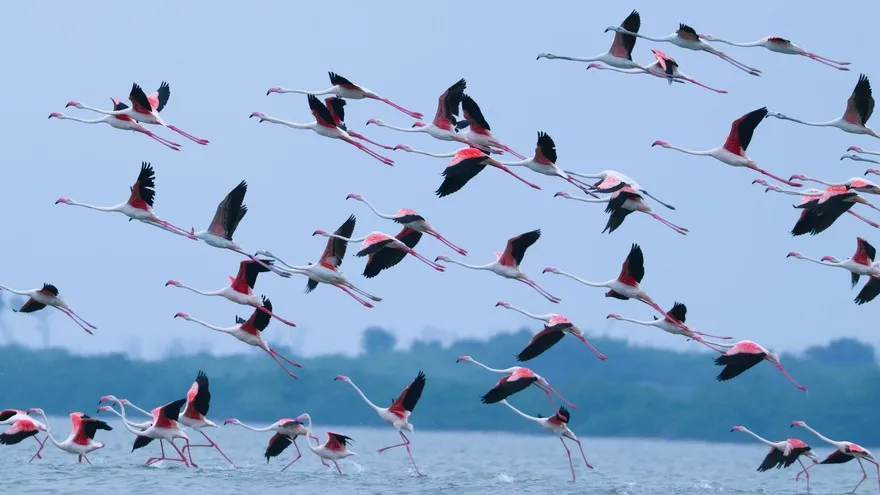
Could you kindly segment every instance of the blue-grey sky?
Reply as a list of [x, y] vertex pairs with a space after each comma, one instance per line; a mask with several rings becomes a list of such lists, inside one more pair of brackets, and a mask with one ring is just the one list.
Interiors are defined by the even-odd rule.
[[[878, 343], [878, 303], [855, 306], [847, 272], [784, 257], [792, 249], [814, 256], [850, 257], [858, 234], [880, 246], [880, 232], [846, 214], [822, 235], [792, 238], [796, 197], [767, 193], [751, 183], [757, 173], [651, 146], [659, 138], [694, 150], [721, 146], [735, 117], [762, 106], [807, 120], [829, 120], [840, 116], [861, 70], [880, 81], [868, 30], [850, 29], [854, 9], [862, 19], [880, 18], [880, 6], [869, 2], [800, 2], [797, 15], [788, 4], [745, 0], [735, 3], [677, 2], [624, 4], [569, 2], [470, 3], [453, 8], [424, 8], [410, 2], [341, 2], [325, 10], [287, 2], [218, 4], [155, 2], [148, 5], [104, 1], [69, 3], [14, 2], [1, 38], [6, 49], [2, 133], [4, 228], [2, 284], [21, 289], [52, 281], [75, 310], [100, 328], [90, 338], [58, 312], [51, 313], [51, 343], [84, 352], [139, 349], [140, 356], [153, 357], [169, 350], [235, 352], [247, 347], [229, 337], [171, 317], [179, 310], [224, 327], [251, 312], [224, 299], [204, 297], [163, 284], [171, 277], [205, 290], [220, 289], [236, 271], [240, 257], [112, 214], [53, 204], [59, 196], [107, 207], [124, 201], [142, 160], [153, 163], [157, 177], [156, 214], [179, 225], [205, 228], [221, 198], [243, 178], [248, 181], [247, 214], [235, 237], [247, 250], [269, 249], [295, 265], [318, 260], [326, 240], [310, 235], [316, 229], [334, 230], [351, 212], [358, 216], [356, 237], [375, 230], [396, 234], [397, 224], [373, 216], [363, 204], [345, 200], [347, 193], [359, 192], [381, 209], [415, 208], [449, 239], [469, 250], [468, 263], [490, 263], [509, 237], [540, 227], [544, 236], [526, 253], [522, 270], [564, 301], [555, 306], [522, 284], [455, 266], [440, 274], [409, 258], [371, 281], [359, 276], [365, 262], [349, 254], [342, 267], [355, 284], [386, 299], [369, 310], [331, 286], [303, 295], [305, 279], [261, 275], [255, 291], [272, 297], [277, 312], [297, 322], [296, 329], [274, 322], [264, 334], [269, 342], [296, 346], [302, 353], [355, 352], [363, 328], [378, 324], [395, 332], [404, 344], [415, 338], [485, 337], [502, 330], [541, 324], [493, 305], [501, 299], [536, 313], [559, 312], [589, 331], [675, 349], [691, 346], [655, 329], [605, 321], [609, 312], [651, 320], [650, 307], [603, 297], [603, 291], [540, 271], [549, 264], [598, 282], [615, 277], [632, 242], [642, 244], [647, 262], [643, 288], [666, 308], [676, 300], [688, 303], [688, 323], [702, 331], [751, 339], [778, 350], [793, 351], [843, 335]], [[572, 189], [562, 181], [518, 170], [543, 188], [538, 192], [491, 168], [454, 195], [439, 200], [433, 193], [448, 161], [394, 151], [395, 167], [385, 166], [345, 143], [247, 118], [253, 110], [300, 123], [312, 121], [304, 95], [265, 95], [269, 86], [326, 89], [331, 70], [432, 118], [439, 93], [463, 76], [498, 138], [525, 155], [533, 151], [538, 130], [555, 139], [561, 168], [589, 172], [612, 168], [626, 173], [678, 210], [655, 210], [692, 232], [682, 237], [645, 215], [634, 214], [612, 235], [600, 234], [607, 219], [602, 207], [552, 197], [556, 191]], [[837, 71], [805, 58], [775, 54], [761, 48], [717, 47], [765, 74], [755, 78], [710, 55], [638, 40], [633, 59], [650, 64], [652, 45], [675, 57], [682, 71], [711, 86], [728, 89], [727, 96], [646, 76], [584, 70], [587, 64], [534, 58], [540, 52], [587, 57], [607, 51], [613, 35], [602, 30], [621, 22], [633, 7], [642, 13], [642, 34], [662, 37], [684, 21], [702, 32], [741, 42], [777, 34], [825, 57], [853, 62], [851, 73]], [[837, 160], [850, 144], [880, 150], [880, 140], [771, 119], [759, 125], [748, 152], [758, 164], [783, 176], [799, 172], [833, 181], [862, 174], [866, 164]], [[107, 109], [111, 95], [125, 100], [133, 80], [151, 92], [166, 79], [173, 95], [162, 115], [169, 122], [212, 142], [205, 148], [154, 126], [150, 128], [184, 146], [173, 152], [146, 137], [109, 128], [46, 118], [53, 110], [92, 119], [98, 115], [64, 106], [71, 99]], [[364, 126], [369, 117], [409, 128], [412, 119], [380, 102], [349, 101], [346, 123], [377, 141], [442, 152], [458, 147], [426, 136]], [[39, 344], [33, 315], [3, 314], [20, 343]], [[416, 249], [427, 257], [454, 252], [426, 236]], [[854, 209], [878, 221], [880, 214], [857, 205]]]

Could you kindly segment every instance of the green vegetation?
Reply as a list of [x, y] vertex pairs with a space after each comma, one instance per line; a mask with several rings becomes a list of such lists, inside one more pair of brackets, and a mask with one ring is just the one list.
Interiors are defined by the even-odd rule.
[[[0, 375], [2, 379], [1, 407], [41, 407], [52, 414], [66, 414], [74, 410], [92, 412], [99, 396], [114, 393], [148, 409], [183, 396], [200, 368], [211, 378], [212, 404], [209, 416], [218, 422], [233, 416], [253, 421], [271, 421], [308, 411], [324, 424], [379, 425], [383, 424], [347, 384], [332, 381], [337, 374], [347, 374], [376, 403], [384, 407], [423, 369], [428, 376], [427, 388], [412, 418], [417, 429], [497, 430], [535, 431], [535, 427], [500, 405], [483, 405], [479, 398], [501, 377], [468, 363], [455, 363], [456, 356], [469, 355], [491, 367], [503, 368], [516, 365], [514, 356], [532, 337], [527, 330], [498, 335], [486, 341], [462, 340], [447, 348], [432, 342], [417, 342], [408, 350], [396, 350], [394, 336], [374, 327], [364, 334], [362, 355], [354, 357], [332, 355], [300, 359], [299, 381], [288, 378], [266, 355], [219, 357], [206, 354], [168, 357], [160, 361], [137, 361], [118, 354], [82, 358], [57, 349], [31, 350], [18, 347], [0, 347]], [[802, 358], [783, 354], [782, 361], [793, 376], [808, 387], [809, 395], [800, 392], [768, 363], [762, 363], [732, 381], [720, 383], [714, 379], [719, 370], [709, 352], [675, 352], [631, 345], [618, 339], [596, 338], [591, 340], [610, 359], [601, 363], [579, 342], [567, 336], [557, 346], [526, 364], [544, 377], [579, 409], [572, 411], [571, 428], [581, 436], [633, 436], [734, 441], [748, 440], [729, 432], [733, 425], [741, 424], [773, 440], [793, 435], [788, 428], [792, 420], [804, 420], [833, 438], [850, 440], [866, 445], [880, 445], [880, 430], [874, 422], [880, 406], [880, 371], [873, 348], [847, 338], [807, 350]], [[528, 414], [548, 416], [553, 412], [544, 394], [533, 387], [514, 396], [510, 402]]]

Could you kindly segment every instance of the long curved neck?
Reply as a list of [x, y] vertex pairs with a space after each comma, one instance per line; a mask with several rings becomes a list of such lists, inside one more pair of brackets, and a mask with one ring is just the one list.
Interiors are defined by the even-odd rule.
[[[427, 126], [414, 127], [410, 128], [404, 128], [390, 125], [383, 122], [381, 123], [375, 123], [375, 125], [392, 129], [404, 132], [418, 133], [419, 132], [427, 132]], [[427, 154], [426, 152], [422, 154]]]
[[[213, 325], [198, 319], [190, 317], [188, 320], [196, 323], [213, 330], [225, 333], [231, 333], [235, 331], [238, 327], [227, 327], [227, 328], [215, 326]], [[151, 416], [153, 414], [145, 413]], [[200, 292], [198, 293], [205, 294]]]
[[136, 423], [127, 419], [119, 412], [112, 408], [106, 409], [121, 418], [125, 422], [131, 426], [137, 428], [145, 428], [152, 424], [151, 422], [141, 423]]
[[591, 203], [603, 203], [610, 202], [611, 197], [600, 198], [596, 199], [590, 198], [585, 198], [572, 196], [563, 196], [567, 199]]
[[682, 152], [687, 154], [703, 156], [711, 156], [714, 150], [692, 150], [672, 145], [667, 145], [664, 147]]
[[384, 214], [378, 211], [371, 203], [364, 199], [360, 199], [360, 201], [367, 205], [369, 209], [370, 209], [378, 216], [385, 219], [393, 219], [395, 215]]
[[281, 93], [293, 93], [311, 95], [319, 96], [317, 95], [335, 94], [335, 87], [330, 88], [325, 90], [315, 91], [310, 91], [298, 89], [280, 88], [274, 92]]
[[[209, 296], [217, 296], [219, 292], [215, 291], [204, 291], [197, 289], [181, 284], [176, 287], [183, 288], [202, 295]], [[193, 318], [191, 321], [195, 321], [216, 330], [222, 330], [219, 328], [213, 327]]]
[[829, 266], [837, 266], [841, 264], [841, 262], [837, 262], [825, 261], [819, 260], [805, 256], [799, 256], [796, 258], [809, 261], [819, 264]]
[[443, 153], [432, 153], [420, 150], [410, 148], [403, 150], [412, 153], [420, 154], [433, 157], [442, 158], [450, 158], [455, 156], [455, 152]]
[[534, 417], [526, 414], [516, 408], [510, 404], [506, 400], [501, 402], [514, 412], [524, 418], [533, 421], [537, 423], [541, 423], [541, 418]]
[[49, 439], [56, 447], [60, 447], [60, 442], [52, 435], [50, 426], [46, 414], [41, 411], [39, 413], [42, 418], [45, 426], [47, 435]]
[[648, 36], [633, 32], [627, 30], [622, 28], [617, 28], [619, 29], [614, 30], [619, 33], [629, 35], [648, 40], [658, 42], [666, 42], [670, 40], [670, 36], [663, 37], [657, 38]]
[[530, 158], [528, 159], [512, 162], [503, 162], [505, 161], [499, 162], [503, 165], [510, 167], [522, 166], [526, 166], [534, 160]]
[[773, 187], [775, 188], [769, 190], [772, 191], [784, 194], [803, 196], [820, 196], [824, 194], [820, 191], [816, 192], [796, 191], [797, 190], [786, 189], [777, 187]]
[[765, 41], [761, 40], [750, 42], [733, 42], [716, 38], [711, 39], [712, 42], [717, 42], [740, 47], [752, 47], [765, 46]]
[[552, 318], [553, 314], [540, 315], [534, 314], [521, 309], [511, 305], [505, 306], [508, 309], [513, 310], [531, 318], [547, 322]]
[[4, 286], [0, 286], [0, 290], [4, 290], [15, 294], [22, 295], [29, 295], [29, 292], [25, 290], [12, 289]]
[[311, 443], [311, 439], [313, 438], [312, 431], [312, 422], [311, 415], [307, 417], [308, 424], [306, 428], [306, 438], [305, 438], [307, 446], [311, 451], [316, 452], [320, 444], [317, 439], [315, 439], [316, 445], [313, 447]]
[[84, 119], [72, 116], [69, 116], [65, 114], [62, 114], [57, 116], [58, 119], [62, 119], [71, 120], [83, 123], [90, 124], [94, 124], [107, 122], [108, 117], [104, 117], [95, 119]]
[[771, 446], [776, 446], [776, 444], [775, 443], [765, 439], [764, 438], [745, 428], [743, 428], [739, 431], [741, 431], [748, 434], [752, 436], [761, 442]]
[[469, 264], [453, 259], [447, 259], [446, 261], [450, 263], [456, 264], [467, 268], [479, 270], [483, 270], [487, 269], [495, 263], [491, 263], [486, 265], [475, 265]]
[[659, 322], [664, 320], [653, 320], [647, 321], [641, 320], [637, 320], [621, 316], [615, 319], [625, 321], [641, 325], [650, 326], [656, 326], [658, 321]]
[[569, 273], [561, 271], [562, 270], [558, 270], [550, 273], [553, 273], [567, 277], [577, 281], [585, 285], [596, 287], [605, 287], [607, 284], [602, 283], [591, 282]]
[[[557, 59], [573, 61], [582, 62], [593, 62], [602, 60], [602, 55], [594, 56], [595, 57], [582, 58], [566, 56], [553, 55], [552, 59]], [[551, 57], [546, 57], [549, 58]]]
[[73, 206], [78, 206], [100, 211], [108, 212], [112, 212], [119, 211], [119, 206], [112, 206], [108, 207], [100, 206], [96, 206], [83, 203], [75, 202], [76, 201], [72, 201], [65, 203]]
[[264, 115], [261, 119], [269, 122], [284, 125], [292, 128], [301, 129], [309, 129], [313, 128], [316, 124], [316, 122], [308, 123], [304, 124], [300, 123], [296, 123]]
[[822, 184], [828, 186], [843, 186], [848, 184], [844, 182], [834, 182], [836, 183], [829, 182], [819, 179], [804, 176], [800, 179], [803, 181], [808, 181]]
[[508, 374], [512, 372], [512, 370], [510, 369], [499, 369], [491, 368], [473, 359], [471, 359], [468, 361], [479, 366], [491, 372], [503, 374]]
[[366, 236], [359, 238], [348, 238], [335, 234], [324, 234], [323, 233], [324, 237], [328, 237], [342, 240], [354, 243], [361, 242], [365, 241], [367, 236]]
[[236, 424], [244, 428], [257, 432], [263, 432], [273, 430], [272, 425], [262, 428], [258, 428], [245, 424], [241, 422], [236, 423]]
[[120, 417], [122, 418], [124, 427], [132, 433], [139, 436], [142, 433], [136, 430], [131, 426], [126, 418], [125, 410], [125, 406], [121, 402], [117, 402], [120, 408]]
[[825, 442], [836, 447], [837, 447], [843, 442], [838, 442], [830, 439], [824, 436], [806, 424], [804, 424], [803, 427], [814, 434], [820, 439]]
[[841, 119], [835, 119], [830, 121], [822, 122], [816, 122], [806, 121], [794, 118], [787, 116], [776, 114], [776, 117], [782, 120], [787, 120], [810, 126], [836, 126], [840, 123]]
[[80, 105], [78, 108], [91, 111], [102, 114], [107, 115], [119, 115], [129, 113], [131, 109], [119, 110], [118, 111], [114, 110], [105, 110], [85, 105]]
[[154, 417], [152, 413], [141, 408], [135, 405], [128, 401], [129, 407], [151, 418]]
[[371, 408], [378, 412], [385, 409], [381, 408], [370, 401], [367, 397], [353, 382], [349, 380], [347, 382], [362, 398]]

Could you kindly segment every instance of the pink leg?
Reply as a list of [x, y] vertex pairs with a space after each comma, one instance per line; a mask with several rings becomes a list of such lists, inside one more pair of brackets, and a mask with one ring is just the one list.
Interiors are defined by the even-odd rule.
[[421, 120], [424, 116], [421, 113], [408, 110], [389, 100], [385, 98], [378, 97], [377, 100], [381, 101], [406, 114], [410, 116], [415, 119]]
[[[177, 462], [184, 462], [184, 464], [188, 466], [187, 462], [185, 458], [179, 459], [172, 459], [167, 457], [165, 453], [164, 446], [164, 441], [160, 439], [161, 457], [153, 457], [149, 458], [145, 464], [145, 467], [155, 463], [163, 460], [167, 460]], [[171, 446], [174, 446], [173, 441]]]
[[361, 134], [348, 130], [348, 134], [353, 137], [387, 150], [394, 150], [394, 148], [390, 146], [384, 145], [373, 141], [367, 138]]
[[149, 220], [140, 220], [145, 224], [154, 226], [161, 229], [165, 230], [174, 234], [186, 237], [192, 240], [199, 240], [192, 233], [179, 229], [164, 221], [165, 220], [156, 219], [155, 221]]
[[415, 251], [411, 249], [407, 248], [407, 252], [413, 256], [436, 270], [442, 272], [446, 270], [444, 266], [431, 261], [419, 254]]
[[562, 438], [560, 436], [559, 438], [566, 451], [569, 460], [572, 477], [571, 481], [574, 482], [576, 481], [575, 472], [574, 473], [573, 462], [571, 456], [570, 450], [569, 449]]
[[571, 184], [576, 187], [584, 193], [598, 199], [600, 197], [589, 189], [588, 190], [589, 185], [585, 185], [576, 179], [572, 177], [565, 178], [565, 180]]
[[880, 228], [880, 224], [879, 224], [868, 219], [856, 213], [851, 210], [847, 210], [847, 214], [848, 213], [876, 228]]
[[798, 458], [798, 463], [802, 466], [803, 470], [802, 472], [805, 474], [806, 478], [806, 482], [808, 490], [808, 494], [811, 491], [809, 474], [806, 467], [802, 462], [800, 458]]
[[334, 460], [333, 462], [336, 467], [337, 470], [340, 475], [342, 475], [342, 472], [339, 466], [338, 465], [337, 461]]
[[722, 52], [716, 50], [708, 51], [715, 55], [740, 69], [751, 74], [751, 75], [760, 76], [761, 70], [748, 66], [732, 58], [726, 54]]
[[869, 460], [869, 462], [872, 462], [877, 468], [878, 481], [878, 485], [880, 485], [880, 463], [879, 463], [875, 461]]
[[58, 307], [59, 310], [70, 318], [79, 326], [86, 332], [91, 335], [94, 333], [85, 326], [70, 312], [67, 309]]
[[533, 281], [527, 278], [523, 279], [516, 279], [528, 285], [534, 289], [546, 298], [552, 302], [557, 303], [561, 301], [561, 299], [557, 297], [550, 294], [539, 286]]
[[598, 351], [598, 349], [590, 343], [589, 343], [585, 337], [578, 337], [596, 356], [598, 358], [603, 361], [607, 360], [607, 357], [605, 355]]
[[497, 167], [521, 181], [534, 189], [540, 190], [541, 188], [537, 185], [530, 182], [524, 179], [510, 170], [510, 169], [503, 165], [501, 166], [495, 166]]
[[259, 306], [253, 306], [257, 309], [271, 316], [281, 322], [289, 326], [293, 327], [297, 326], [294, 323], [280, 317], [276, 314], [261, 305]]
[[710, 87], [703, 84], [691, 78], [686, 76], [682, 76], [683, 79], [706, 89], [722, 94], [726, 94], [729, 93], [725, 90], [721, 90]]
[[[572, 403], [568, 401], [551, 386], [547, 385], [548, 386], [539, 386], [540, 389], [541, 387], [550, 398], [550, 392], [551, 392], [573, 409], [577, 410], [577, 406]], [[551, 404], [552, 402], [552, 396], [551, 398]], [[554, 406], [555, 409], [555, 403]]]
[[678, 226], [664, 219], [658, 215], [652, 212], [643, 212], [659, 221], [682, 235], [686, 235], [689, 230], [683, 227]]
[[89, 465], [93, 465], [92, 464], [88, 458], [87, 456], [83, 455], [80, 457], [85, 460]]
[[175, 231], [180, 232], [183, 236], [187, 237], [192, 240], [199, 240], [193, 235], [194, 229], [193, 227], [188, 231], [172, 224], [164, 220], [160, 220], [161, 225], [168, 229], [171, 229]]
[[[326, 460], [320, 457], [318, 458], [322, 460], [321, 461], [322, 465], [329, 468], [330, 466], [326, 461]], [[310, 436], [309, 438], [313, 439], [317, 442], [320, 443], [319, 439], [318, 438], [314, 436]], [[295, 445], [295, 441], [294, 439], [294, 443]]]
[[228, 249], [245, 256], [259, 264], [263, 267], [280, 276], [284, 278], [290, 278], [292, 275], [288, 272], [282, 271], [272, 265], [266, 264], [264, 263], [256, 257], [250, 254], [235, 248], [229, 247]]
[[187, 133], [172, 125], [168, 125], [167, 128], [182, 135], [183, 136], [201, 145], [205, 145], [209, 144], [209, 140], [195, 137]]
[[579, 440], [574, 440], [577, 444], [582, 455], [583, 459], [585, 462], [586, 467], [590, 469], [594, 469], [594, 467], [588, 462], [586, 458], [583, 450], [581, 441]]
[[842, 64], [837, 64], [837, 65], [830, 63], [821, 57], [816, 56], [812, 54], [804, 54], [809, 58], [823, 64], [834, 68], [843, 71], [849, 71], [849, 68], [840, 66]]
[[863, 473], [863, 477], [860, 481], [852, 491], [851, 493], [855, 493], [859, 487], [865, 480], [867, 478], [867, 474], [862, 463], [860, 458], [856, 458], [861, 468]]
[[467, 251], [457, 246], [449, 241], [437, 232], [424, 232], [434, 237], [458, 253], [464, 256], [468, 255]]
[[522, 160], [526, 160], [526, 157], [516, 152], [507, 146], [497, 141], [493, 140], [490, 141], [490, 145], [501, 149]]
[[776, 367], [794, 384], [801, 390], [805, 392], [807, 391], [806, 387], [801, 385], [796, 381], [791, 376], [785, 369], [781, 364], [776, 364]]
[[301, 458], [301, 452], [294, 439], [293, 443], [294, 447], [295, 447], [297, 452], [297, 456], [291, 461], [283, 468], [282, 467], [281, 472], [283, 472], [294, 463]]
[[410, 448], [410, 442], [408, 438], [402, 433], [404, 432], [399, 431], [400, 436], [404, 439], [405, 443], [404, 447], [405, 447], [408, 454], [411, 460], [411, 462], [419, 477], [423, 476], [416, 464], [413, 458]]
[[383, 156], [371, 150], [362, 144], [349, 138], [344, 137], [340, 138], [345, 142], [349, 143], [385, 164], [393, 167], [393, 160], [389, 158]]
[[267, 352], [286, 373], [293, 378], [297, 379], [297, 376], [290, 371], [288, 369], [279, 359], [280, 358], [288, 362], [297, 367], [301, 367], [302, 366], [289, 360], [281, 355], [275, 350], [270, 348]]
[[144, 130], [138, 130], [136, 131], [142, 133], [151, 138], [155, 140], [161, 144], [166, 146], [176, 151], [180, 151], [179, 144], [173, 143], [162, 138], [158, 136], [150, 131]]
[[355, 286], [349, 282], [344, 282], [343, 285], [357, 293], [362, 295], [376, 302], [381, 302], [382, 298], [372, 295]]
[[351, 291], [345, 286], [341, 284], [333, 284], [339, 288], [352, 297], [364, 306], [370, 308], [375, 307], [370, 303], [362, 299], [355, 294]]
[[44, 447], [45, 442], [45, 438], [42, 442], [35, 436], [34, 435], [34, 439], [40, 446], [40, 447], [32, 457], [29, 462], [30, 463], [36, 458], [42, 459], [42, 457], [40, 454]]

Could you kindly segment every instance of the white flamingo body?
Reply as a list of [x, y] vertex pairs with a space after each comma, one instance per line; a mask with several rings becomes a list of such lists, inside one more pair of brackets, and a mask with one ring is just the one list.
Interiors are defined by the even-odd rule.
[[105, 123], [116, 129], [138, 132], [147, 136], [176, 151], [179, 151], [180, 144], [172, 142], [158, 136], [144, 127], [127, 115], [109, 115], [96, 119], [84, 119], [68, 115], [58, 112], [54, 112], [48, 117], [74, 121], [87, 124], [98, 124]]

